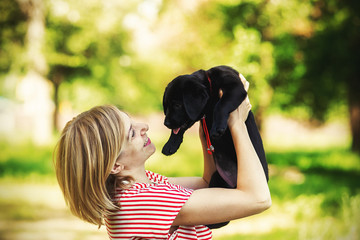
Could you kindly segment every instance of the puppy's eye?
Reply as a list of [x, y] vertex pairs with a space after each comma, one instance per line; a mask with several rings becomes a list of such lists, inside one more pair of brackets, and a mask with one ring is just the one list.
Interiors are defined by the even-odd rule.
[[182, 107], [182, 104], [178, 103], [176, 103], [173, 105], [175, 106], [173, 107], [178, 109]]
[[131, 135], [132, 139], [135, 135], [135, 131], [136, 130], [132, 129]]

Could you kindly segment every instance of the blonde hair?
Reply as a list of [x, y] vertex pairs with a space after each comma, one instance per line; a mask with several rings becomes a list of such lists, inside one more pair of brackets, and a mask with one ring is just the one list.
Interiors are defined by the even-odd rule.
[[66, 203], [74, 215], [85, 221], [101, 226], [103, 222], [104, 217], [120, 207], [112, 200], [117, 182], [117, 178], [110, 174], [115, 163], [121, 152], [125, 139], [125, 131], [120, 110], [114, 106], [98, 106], [80, 114], [66, 124], [54, 152], [54, 162], [57, 179], [64, 196]]

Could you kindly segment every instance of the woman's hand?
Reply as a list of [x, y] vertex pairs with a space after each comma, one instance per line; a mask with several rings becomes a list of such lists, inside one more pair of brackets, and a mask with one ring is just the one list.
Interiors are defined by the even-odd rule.
[[[248, 96], [247, 96], [245, 100], [239, 105], [239, 107], [232, 112], [230, 114], [228, 121], [228, 126], [231, 128], [235, 124], [240, 123], [244, 123], [246, 120], [248, 116], [250, 110], [252, 106], [251, 105]], [[246, 91], [248, 91], [249, 87], [249, 83], [241, 73], [240, 75], [239, 75], [242, 82]]]

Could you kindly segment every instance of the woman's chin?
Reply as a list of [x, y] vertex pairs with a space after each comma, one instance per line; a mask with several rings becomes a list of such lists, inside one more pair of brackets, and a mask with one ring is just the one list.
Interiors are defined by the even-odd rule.
[[155, 145], [153, 143], [149, 144], [149, 145], [145, 147], [146, 152], [150, 153], [149, 154], [149, 157], [155, 153], [156, 149]]

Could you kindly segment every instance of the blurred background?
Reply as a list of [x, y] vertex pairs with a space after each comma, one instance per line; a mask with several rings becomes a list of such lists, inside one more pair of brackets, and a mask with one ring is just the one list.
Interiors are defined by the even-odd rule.
[[360, 239], [360, 3], [356, 0], [179, 0], [86, 0], [0, 0], [0, 239], [107, 239], [105, 229], [82, 222], [71, 215], [67, 209], [55, 178], [51, 154], [64, 124], [77, 114], [96, 105], [113, 104], [124, 110], [137, 120], [147, 122], [150, 127], [149, 135], [159, 151], [148, 161], [148, 169], [169, 176], [202, 175], [202, 158], [196, 125], [186, 133], [184, 143], [173, 157], [162, 156], [161, 149], [171, 133], [163, 126], [162, 95], [168, 82], [178, 75], [223, 64], [232, 66], [244, 75], [250, 83], [249, 93], [258, 126], [262, 135], [270, 168], [270, 185], [273, 201], [273, 207], [260, 215], [231, 222], [228, 226], [214, 231], [214, 239]]

